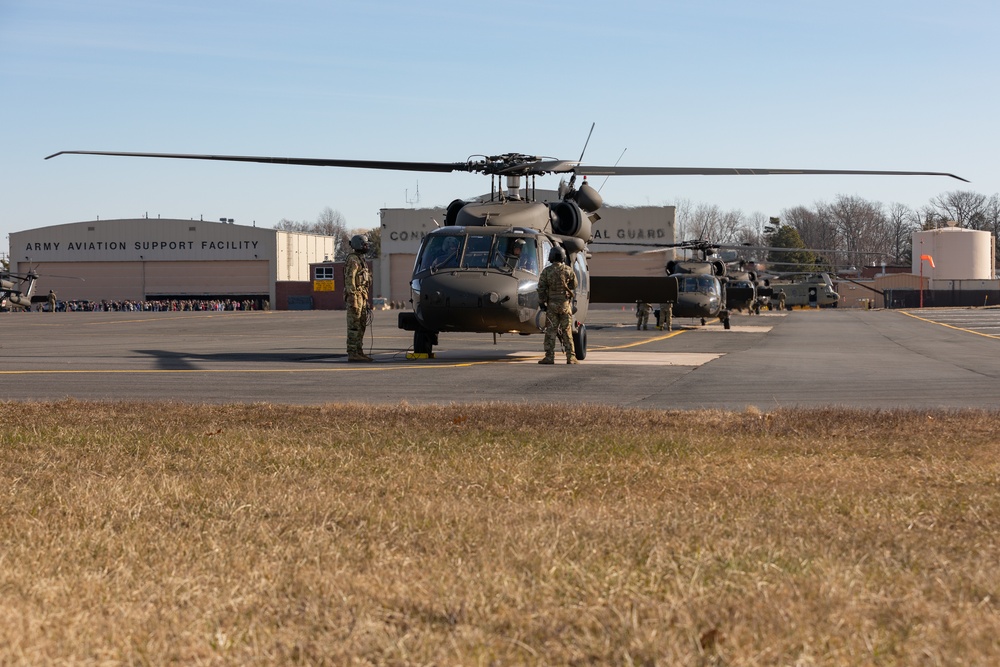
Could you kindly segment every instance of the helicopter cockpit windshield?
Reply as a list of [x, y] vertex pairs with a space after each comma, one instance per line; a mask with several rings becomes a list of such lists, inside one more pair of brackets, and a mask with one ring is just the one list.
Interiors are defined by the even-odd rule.
[[711, 276], [705, 275], [689, 275], [678, 280], [678, 291], [684, 293], [700, 293], [719, 296], [721, 292], [718, 280]]
[[455, 235], [440, 235], [436, 236], [428, 236], [426, 242], [422, 247], [418, 256], [415, 271], [420, 272], [428, 270], [432, 272], [450, 268], [458, 268], [465, 236]]
[[517, 270], [537, 274], [539, 265], [537, 247], [534, 239], [523, 235], [474, 234], [464, 235], [453, 234], [445, 235], [428, 235], [417, 257], [415, 272], [429, 271], [433, 273], [450, 269], [495, 269], [509, 273]]

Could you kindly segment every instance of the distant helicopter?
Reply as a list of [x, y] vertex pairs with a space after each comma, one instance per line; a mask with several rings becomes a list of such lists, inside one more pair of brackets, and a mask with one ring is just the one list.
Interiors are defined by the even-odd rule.
[[830, 275], [824, 272], [803, 275], [799, 274], [801, 278], [785, 281], [771, 281], [771, 287], [773, 294], [769, 305], [775, 303], [774, 296], [780, 292], [785, 295], [784, 303], [786, 309], [791, 310], [794, 306], [835, 307], [839, 304], [840, 296], [834, 287]]
[[700, 319], [702, 326], [710, 319], [719, 318], [726, 330], [731, 329], [730, 312], [727, 296], [727, 289], [729, 281], [726, 262], [715, 254], [721, 246], [703, 241], [688, 241], [675, 244], [670, 244], [666, 247], [697, 251], [701, 254], [700, 259], [669, 260], [666, 265], [666, 273], [677, 280], [678, 292], [673, 302], [672, 312], [674, 317], [684, 317]]
[[[491, 176], [491, 195], [487, 201], [454, 200], [448, 207], [443, 226], [430, 232], [423, 240], [417, 254], [410, 284], [412, 312], [399, 313], [398, 328], [414, 332], [413, 352], [430, 355], [441, 333], [457, 332], [534, 334], [544, 330], [544, 312], [539, 309], [536, 292], [538, 275], [552, 245], [561, 245], [577, 277], [573, 334], [576, 358], [585, 359], [587, 348], [586, 318], [590, 302], [621, 303], [641, 298], [652, 303], [677, 301], [679, 292], [688, 288], [675, 277], [590, 277], [587, 263], [588, 247], [603, 199], [586, 181], [586, 176], [843, 174], [947, 176], [964, 180], [952, 174], [931, 172], [600, 166], [582, 165], [583, 153], [576, 161], [514, 153], [472, 156], [465, 161], [451, 163], [95, 151], [61, 151], [45, 158], [66, 154], [188, 159], [425, 172], [475, 172]], [[560, 201], [548, 203], [535, 200], [534, 177], [551, 173], [570, 174], [569, 182], [560, 184]], [[437, 262], [449, 244], [454, 257]], [[577, 175], [585, 178], [579, 188], [574, 187]], [[505, 190], [498, 190], [499, 178], [505, 179]], [[524, 177], [531, 179], [522, 192], [521, 185]], [[689, 276], [697, 282], [702, 276]]]
[[0, 278], [0, 303], [26, 310], [30, 310], [33, 304], [48, 301], [46, 296], [35, 296], [38, 274], [31, 270], [26, 274], [22, 275], [9, 273], [4, 273]]
[[727, 308], [731, 311], [759, 312], [761, 300], [771, 296], [772, 290], [768, 279], [759, 277], [755, 263], [751, 262], [740, 261], [735, 269], [729, 269], [729, 283], [726, 290], [727, 300]]

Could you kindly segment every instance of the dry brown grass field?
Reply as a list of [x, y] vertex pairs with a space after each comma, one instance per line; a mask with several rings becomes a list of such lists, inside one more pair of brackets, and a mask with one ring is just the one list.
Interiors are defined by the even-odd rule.
[[0, 424], [0, 467], [3, 477], [0, 540], [0, 664], [746, 665], [987, 665], [1000, 659], [1000, 413], [813, 410], [722, 412], [651, 412], [610, 408], [494, 405], [433, 407], [340, 405], [315, 408], [71, 402], [4, 404]]

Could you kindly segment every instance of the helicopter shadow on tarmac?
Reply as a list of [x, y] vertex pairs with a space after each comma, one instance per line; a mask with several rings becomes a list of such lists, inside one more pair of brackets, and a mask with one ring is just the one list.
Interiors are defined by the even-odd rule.
[[143, 355], [155, 359], [156, 370], [173, 371], [193, 371], [204, 370], [198, 363], [217, 364], [293, 364], [326, 362], [340, 358], [346, 359], [347, 355], [338, 353], [320, 354], [301, 352], [255, 352], [197, 353], [162, 350], [134, 350], [135, 354]]

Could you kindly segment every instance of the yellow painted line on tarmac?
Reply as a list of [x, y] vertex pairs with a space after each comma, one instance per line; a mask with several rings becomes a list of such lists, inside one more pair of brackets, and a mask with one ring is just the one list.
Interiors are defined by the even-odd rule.
[[900, 313], [907, 316], [929, 323], [964, 332], [984, 337], [995, 339], [1000, 339], [1000, 336], [993, 334], [988, 334], [965, 328], [952, 325], [921, 317], [910, 312], [901, 310]]
[[616, 346], [595, 346], [589, 349], [605, 351], [625, 349], [665, 340], [669, 339], [684, 333], [688, 329], [682, 329], [668, 334], [630, 343]]

